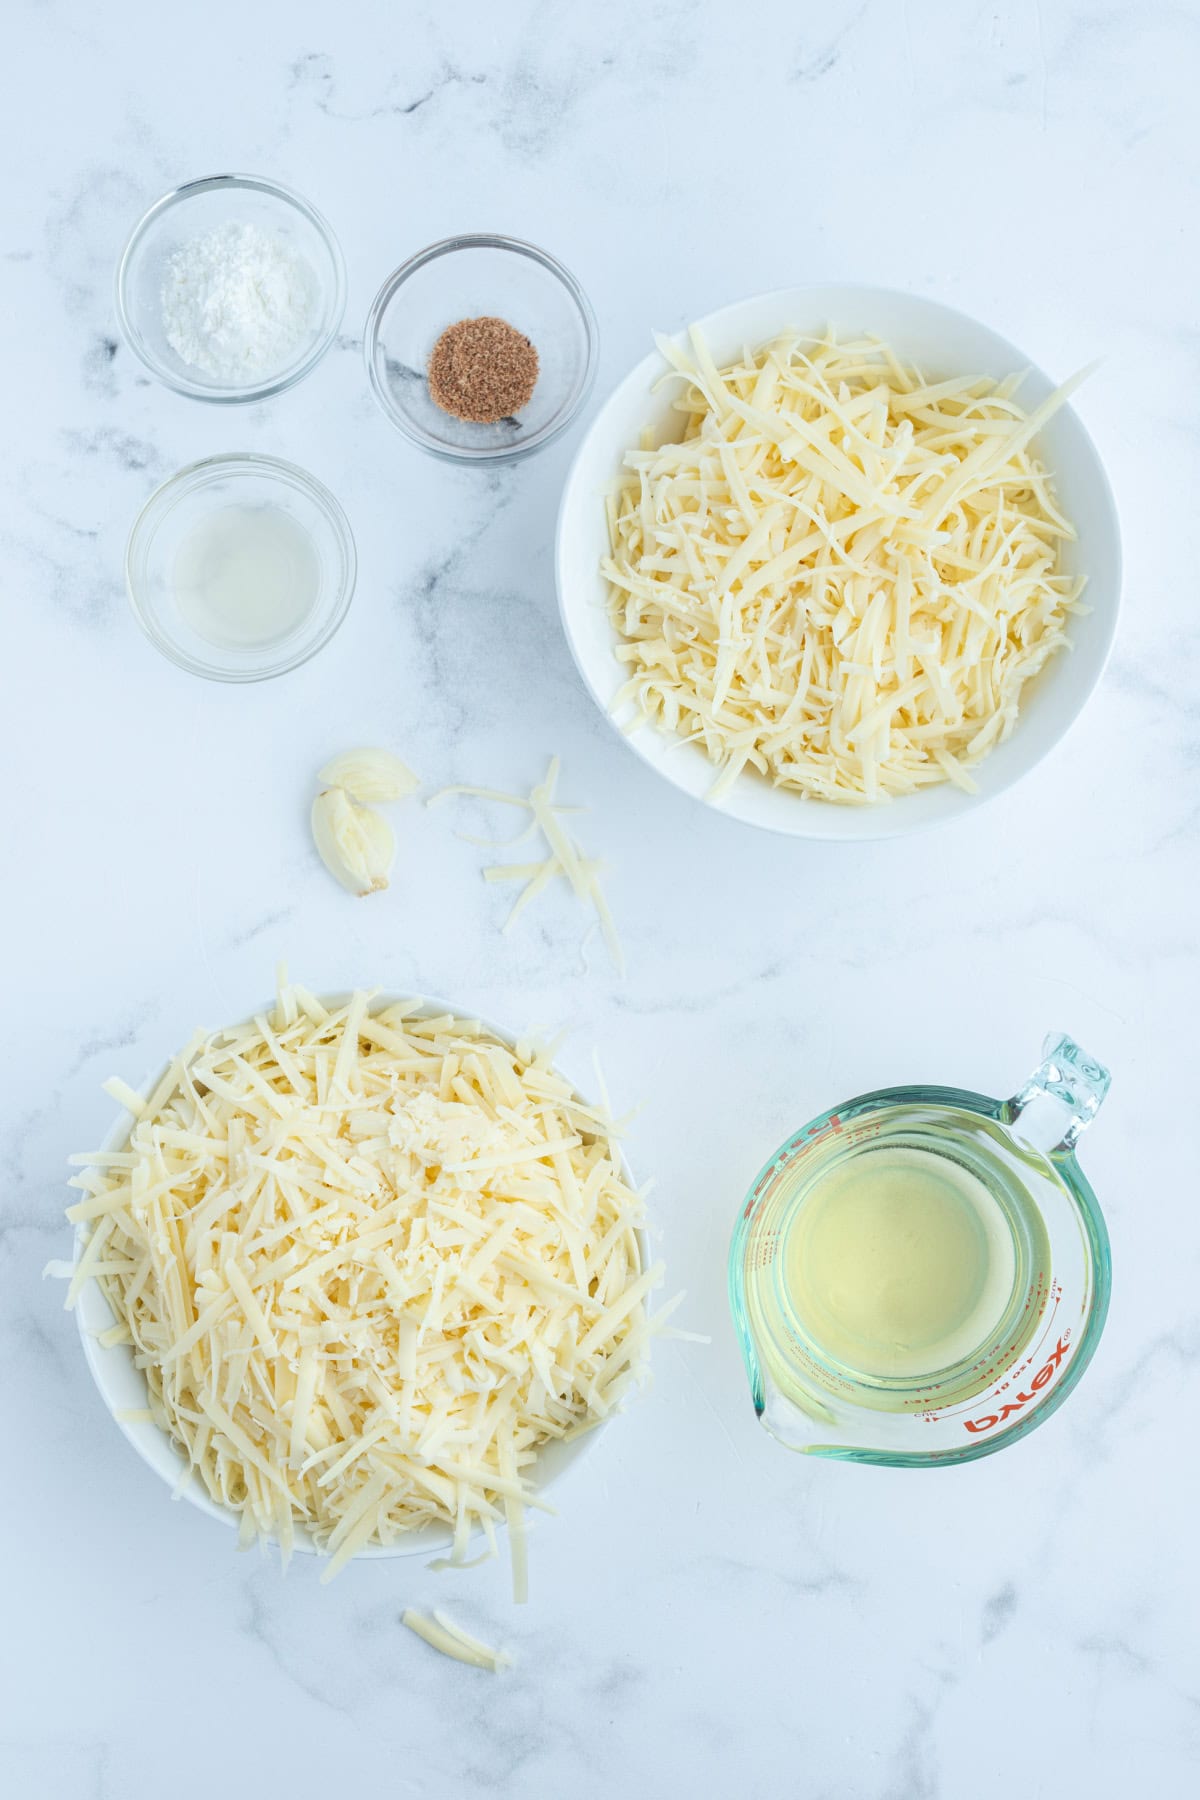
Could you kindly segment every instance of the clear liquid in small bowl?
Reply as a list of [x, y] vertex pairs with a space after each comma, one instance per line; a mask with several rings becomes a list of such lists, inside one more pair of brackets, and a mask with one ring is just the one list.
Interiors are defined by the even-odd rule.
[[172, 575], [176, 605], [186, 624], [208, 643], [223, 649], [252, 649], [283, 642], [302, 626], [315, 609], [320, 594], [321, 570], [317, 549], [306, 527], [280, 506], [235, 504], [222, 505], [201, 517], [178, 543]]

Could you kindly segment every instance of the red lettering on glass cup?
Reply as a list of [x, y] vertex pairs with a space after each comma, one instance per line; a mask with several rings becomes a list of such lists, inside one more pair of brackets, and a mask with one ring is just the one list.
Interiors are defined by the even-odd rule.
[[972, 1433], [985, 1432], [1002, 1423], [1031, 1401], [1036, 1393], [1048, 1385], [1062, 1362], [1069, 1353], [1069, 1345], [1060, 1337], [1049, 1359], [1029, 1383], [1029, 1392], [1019, 1391], [1013, 1400], [1003, 1405], [998, 1412], [984, 1415], [976, 1419], [965, 1421], [965, 1429]]

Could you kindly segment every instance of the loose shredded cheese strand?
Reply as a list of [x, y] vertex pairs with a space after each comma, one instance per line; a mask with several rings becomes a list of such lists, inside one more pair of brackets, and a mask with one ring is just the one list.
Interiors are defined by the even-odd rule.
[[615, 706], [702, 748], [719, 770], [710, 797], [721, 798], [745, 768], [804, 795], [841, 803], [868, 804], [948, 780], [972, 792], [970, 770], [1013, 730], [1025, 687], [1063, 645], [1084, 584], [1059, 572], [1059, 545], [1075, 533], [1056, 508], [1050, 476], [1031, 450], [1032, 439], [1083, 377], [1077, 375], [1028, 416], [1011, 397], [1017, 382], [967, 378], [930, 384], [874, 339], [843, 343], [788, 334], [718, 370], [699, 331], [687, 349], [660, 338], [672, 379], [683, 381], [680, 440], [627, 452], [621, 486], [608, 502], [610, 553], [603, 563], [619, 660], [629, 673]]
[[584, 1104], [553, 1069], [548, 1048], [508, 1048], [467, 1018], [422, 1016], [415, 1001], [374, 1010], [366, 993], [331, 1009], [283, 979], [273, 1015], [192, 1041], [134, 1120], [124, 1149], [75, 1160], [85, 1198], [68, 1210], [82, 1237], [66, 1304], [95, 1276], [118, 1321], [105, 1341], [131, 1344], [153, 1418], [172, 1438], [213, 1499], [241, 1516], [244, 1539], [276, 1537], [286, 1554], [297, 1522], [332, 1556], [325, 1579], [366, 1543], [388, 1544], [436, 1520], [454, 1532], [449, 1562], [463, 1565], [469, 1534], [508, 1519], [516, 1593], [525, 1593], [524, 1509], [543, 1504], [532, 1487], [538, 1448], [597, 1425], [644, 1372], [645, 1296], [662, 1269], [642, 1270], [637, 1234], [643, 1199], [623, 1182], [607, 1113]]
[[438, 1608], [429, 1616], [410, 1608], [401, 1614], [402, 1623], [431, 1647], [442, 1654], [466, 1664], [492, 1672], [498, 1672], [511, 1666], [512, 1659], [505, 1652], [494, 1649], [456, 1625]]
[[[537, 862], [486, 866], [483, 871], [485, 881], [520, 880], [525, 883], [502, 928], [507, 934], [526, 907], [559, 876], [568, 880], [577, 899], [594, 910], [615, 968], [623, 975], [625, 966], [623, 950], [599, 879], [603, 864], [586, 856], [560, 823], [561, 817], [582, 809], [559, 804], [554, 797], [561, 763], [556, 755], [550, 761], [546, 777], [525, 797], [494, 789], [457, 783], [436, 792], [426, 803], [429, 807], [450, 796], [468, 796], [528, 810], [532, 815], [529, 827], [507, 842], [510, 847], [524, 840], [532, 831], [540, 831], [550, 854]], [[471, 837], [466, 841], [486, 846], [496, 841]]]

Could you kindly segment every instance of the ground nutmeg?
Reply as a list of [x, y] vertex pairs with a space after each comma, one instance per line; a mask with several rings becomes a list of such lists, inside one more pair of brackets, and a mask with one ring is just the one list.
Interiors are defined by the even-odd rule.
[[460, 320], [443, 331], [433, 347], [428, 364], [428, 381], [430, 396], [444, 412], [470, 422], [493, 423], [513, 416], [529, 403], [537, 380], [539, 365], [538, 353], [528, 338], [499, 317], [487, 316]]

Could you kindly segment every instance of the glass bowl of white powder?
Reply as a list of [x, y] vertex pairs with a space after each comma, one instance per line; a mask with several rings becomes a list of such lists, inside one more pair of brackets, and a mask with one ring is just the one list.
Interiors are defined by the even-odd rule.
[[141, 219], [128, 240], [117, 271], [116, 310], [128, 346], [157, 379], [178, 393], [219, 404], [263, 399], [294, 385], [313, 369], [334, 341], [345, 309], [346, 281], [342, 253], [325, 219], [302, 197], [275, 182], [249, 175], [219, 175], [191, 182], [162, 197]]

